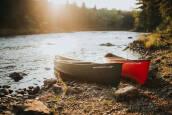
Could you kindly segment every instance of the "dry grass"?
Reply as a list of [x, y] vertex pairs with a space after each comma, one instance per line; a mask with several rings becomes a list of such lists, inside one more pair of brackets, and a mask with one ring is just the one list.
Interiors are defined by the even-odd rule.
[[146, 48], [155, 48], [164, 47], [169, 41], [166, 40], [161, 38], [162, 37], [158, 34], [152, 34], [148, 35], [142, 35], [140, 39], [137, 41], [141, 41], [144, 42]]

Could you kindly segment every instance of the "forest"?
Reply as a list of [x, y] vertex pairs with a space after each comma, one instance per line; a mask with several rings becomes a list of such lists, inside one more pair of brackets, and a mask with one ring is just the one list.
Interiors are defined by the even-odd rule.
[[172, 1], [168, 0], [137, 0], [137, 4], [139, 9], [139, 11], [133, 13], [135, 20], [134, 25], [135, 31], [149, 32], [153, 33], [148, 36], [145, 36], [140, 39], [140, 41], [144, 41], [145, 47], [147, 48], [151, 48], [155, 49], [160, 48], [168, 48], [170, 47], [172, 43], [172, 38], [171, 40], [172, 34]]
[[142, 11], [135, 13], [135, 24], [136, 30], [147, 32], [162, 32], [168, 34], [172, 33], [172, 1], [168, 0], [138, 0], [137, 5], [138, 3], [139, 9]]
[[29, 32], [34, 33], [44, 33], [59, 32], [70, 31], [93, 30], [131, 30], [143, 32], [155, 32], [167, 37], [171, 36], [172, 30], [172, 1], [166, 0], [152, 0], [154, 1], [146, 0], [137, 0], [137, 4], [138, 8], [132, 11], [122, 11], [114, 9], [109, 10], [105, 8], [97, 9], [96, 6], [93, 8], [87, 8], [84, 2], [80, 8], [75, 2], [70, 4], [68, 0], [65, 5], [58, 5], [52, 2], [48, 2], [48, 0], [1, 0], [0, 3], [0, 33], [10, 32], [9, 31], [17, 30], [22, 33], [29, 34]]
[[37, 31], [41, 33], [50, 32], [68, 31], [87, 30], [130, 30], [133, 28], [134, 24], [134, 18], [131, 11], [120, 11], [115, 9], [109, 10], [105, 8], [101, 9], [97, 9], [96, 6], [93, 8], [87, 8], [84, 2], [81, 7], [77, 6], [77, 4], [75, 3], [70, 3], [68, 2], [64, 5], [58, 5], [52, 2], [48, 2], [48, 0], [12, 0], [14, 1], [8, 0], [1, 0], [0, 3], [0, 28], [3, 29], [17, 29], [22, 31], [25, 30]]

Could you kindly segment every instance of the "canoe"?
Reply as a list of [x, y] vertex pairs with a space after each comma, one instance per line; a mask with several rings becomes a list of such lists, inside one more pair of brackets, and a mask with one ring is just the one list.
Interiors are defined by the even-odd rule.
[[140, 84], [142, 85], [145, 84], [148, 74], [150, 62], [149, 60], [131, 60], [123, 58], [117, 56], [113, 57], [106, 57], [108, 62], [113, 63], [123, 63], [122, 70], [122, 75], [120, 76], [130, 78], [136, 81]]
[[54, 71], [57, 78], [59, 74], [58, 75], [59, 71], [61, 74], [60, 74], [61, 79], [65, 81], [68, 80], [76, 80], [85, 81], [96, 82], [98, 83], [111, 85], [116, 86], [118, 85], [120, 80], [122, 69], [122, 63], [106, 63], [102, 64], [89, 62], [85, 62], [80, 60], [76, 60], [59, 56], [55, 56], [54, 63]]

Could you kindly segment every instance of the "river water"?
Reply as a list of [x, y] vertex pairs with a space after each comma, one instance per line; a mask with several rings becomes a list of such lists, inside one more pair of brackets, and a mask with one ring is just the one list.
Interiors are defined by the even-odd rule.
[[[131, 32], [123, 31], [88, 31], [84, 32], [64, 33], [50, 34], [30, 35], [26, 35], [10, 37], [1, 37], [0, 40], [0, 85], [4, 85], [6, 84], [11, 85], [12, 89], [25, 88], [29, 86], [43, 85], [43, 80], [49, 78], [55, 78], [53, 67], [53, 59], [55, 55], [59, 55], [82, 60], [101, 63], [105, 63], [106, 61], [104, 57], [106, 53], [112, 53], [119, 56], [131, 59], [138, 59], [140, 55], [127, 50], [123, 51], [128, 44], [137, 39], [142, 33]], [[11, 72], [23, 72], [27, 74], [24, 78], [18, 82], [14, 82], [11, 78], [8, 77]], [[110, 43], [115, 45], [111, 47], [103, 46], [99, 45], [103, 43]], [[132, 39], [127, 38], [132, 36]]]

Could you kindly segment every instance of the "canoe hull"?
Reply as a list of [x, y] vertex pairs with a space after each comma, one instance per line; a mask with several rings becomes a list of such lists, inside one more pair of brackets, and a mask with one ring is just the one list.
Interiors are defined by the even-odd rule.
[[[122, 69], [122, 63], [113, 63], [101, 64], [86, 62], [82, 62], [75, 60], [69, 61], [65, 60], [66, 61], [58, 59], [60, 58], [55, 58], [54, 63], [54, 68], [55, 74], [58, 78], [58, 72], [62, 73], [62, 74], [61, 78], [64, 80], [75, 80], [84, 81], [95, 82], [103, 84], [107, 84], [111, 85], [116, 86], [118, 85], [120, 80]], [[65, 75], [65, 76], [62, 75], [66, 74]]]
[[115, 58], [107, 58], [108, 62], [113, 63], [123, 63], [122, 70], [122, 77], [125, 77], [130, 78], [136, 81], [140, 84], [142, 85], [145, 84], [148, 74], [149, 69], [150, 61], [146, 60], [118, 60], [120, 59], [115, 60]]

